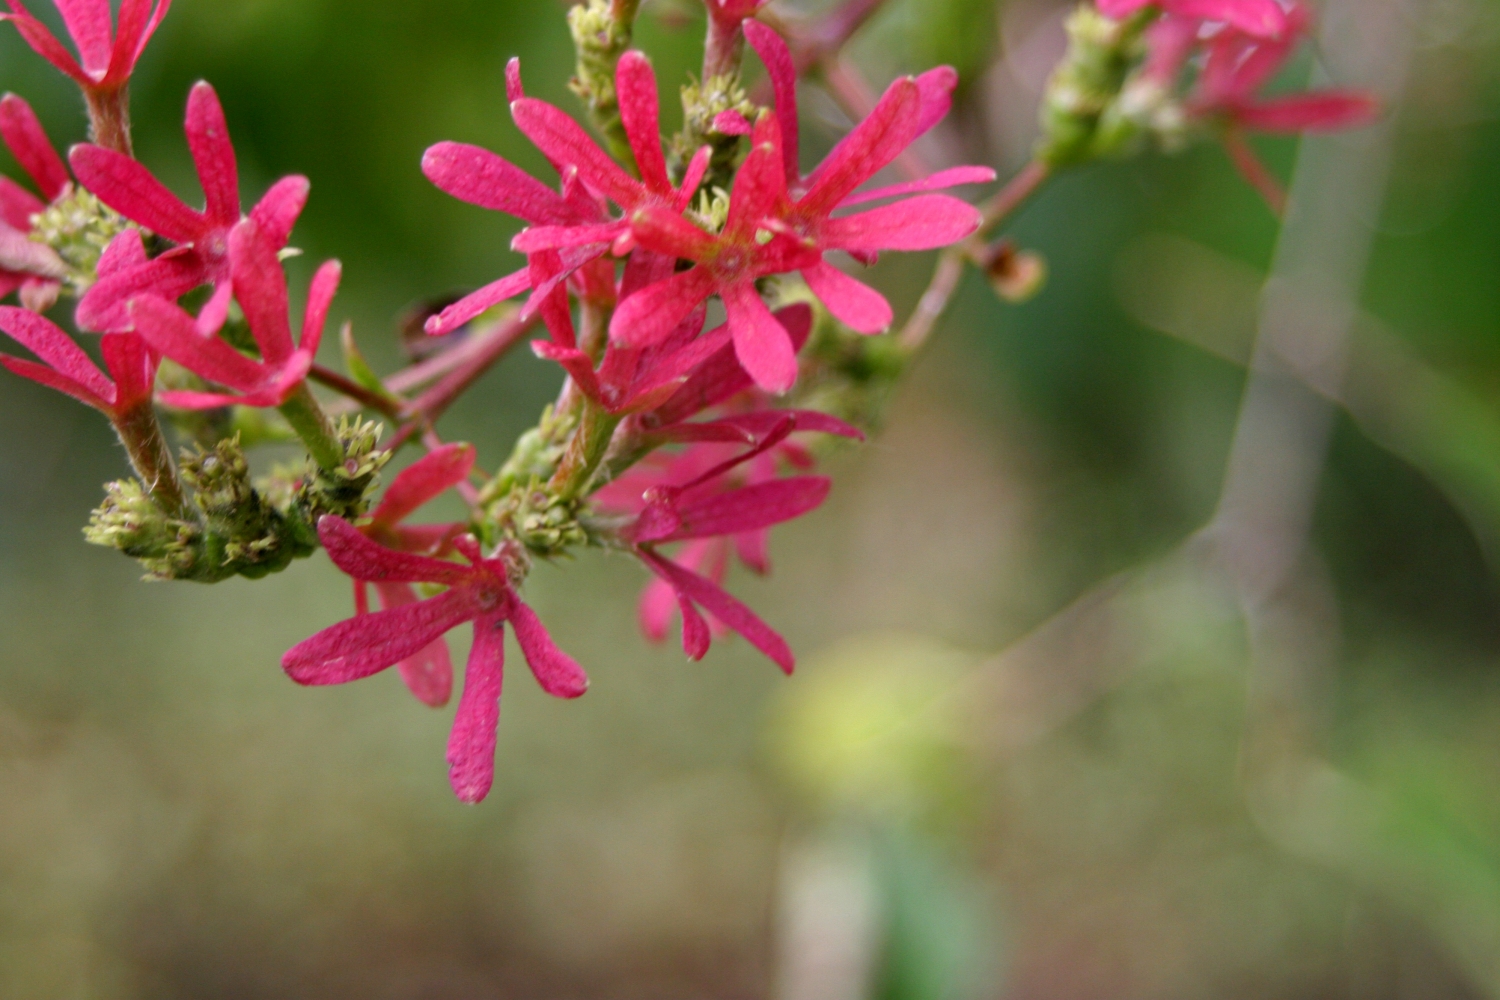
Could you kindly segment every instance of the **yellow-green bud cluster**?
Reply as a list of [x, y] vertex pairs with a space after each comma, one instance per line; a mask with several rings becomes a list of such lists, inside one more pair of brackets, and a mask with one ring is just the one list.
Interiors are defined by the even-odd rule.
[[1048, 83], [1040, 111], [1043, 134], [1037, 153], [1038, 159], [1054, 168], [1076, 165], [1096, 157], [1113, 154], [1129, 147], [1140, 131], [1131, 118], [1121, 113], [1118, 105], [1129, 74], [1144, 54], [1143, 31], [1156, 15], [1153, 7], [1123, 21], [1111, 20], [1087, 4], [1078, 8], [1066, 23], [1070, 47]]
[[32, 217], [31, 239], [53, 249], [66, 265], [67, 273], [64, 282], [72, 294], [80, 295], [95, 283], [99, 259], [110, 242], [127, 228], [138, 228], [102, 203], [96, 196], [81, 187], [72, 184], [46, 208]]
[[675, 175], [680, 178], [697, 150], [706, 144], [712, 149], [710, 167], [700, 190], [728, 189], [741, 160], [740, 137], [719, 132], [714, 129], [715, 118], [727, 111], [736, 111], [752, 122], [760, 111], [749, 99], [741, 84], [739, 74], [712, 77], [702, 82], [693, 81], [682, 88], [681, 97], [684, 114], [683, 130], [673, 137], [670, 144], [670, 162]]

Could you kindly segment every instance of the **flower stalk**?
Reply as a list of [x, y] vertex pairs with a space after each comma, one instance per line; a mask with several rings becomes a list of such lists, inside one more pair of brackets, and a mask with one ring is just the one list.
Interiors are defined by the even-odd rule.
[[89, 120], [89, 136], [93, 144], [116, 152], [128, 157], [133, 155], [128, 82], [117, 87], [106, 89], [84, 89]]
[[318, 466], [325, 471], [341, 470], [346, 463], [346, 452], [336, 427], [304, 381], [292, 393], [277, 409], [301, 440]]
[[154, 503], [169, 517], [187, 520], [192, 519], [192, 511], [181, 484], [171, 452], [152, 403], [147, 399], [136, 403], [114, 417], [112, 421], [116, 431], [129, 456], [131, 464]]

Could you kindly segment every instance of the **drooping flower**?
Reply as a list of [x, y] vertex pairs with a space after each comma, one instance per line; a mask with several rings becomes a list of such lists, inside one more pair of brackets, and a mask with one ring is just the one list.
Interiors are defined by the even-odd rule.
[[[620, 533], [658, 580], [643, 593], [640, 610], [642, 629], [654, 641], [664, 638], [674, 604], [683, 621], [683, 649], [695, 661], [707, 654], [716, 625], [735, 630], [790, 674], [795, 662], [783, 638], [721, 587], [732, 546], [757, 573], [769, 570], [765, 543], [770, 528], [816, 509], [828, 495], [831, 481], [821, 477], [778, 478], [775, 460], [769, 456], [798, 426], [798, 412], [769, 411], [751, 416], [761, 434], [752, 448], [721, 461], [722, 446], [698, 445], [676, 457], [649, 464], [600, 491], [597, 498], [603, 508], [635, 515]], [[687, 543], [676, 555], [668, 556], [657, 547], [678, 542]]]
[[36, 312], [44, 311], [56, 301], [67, 264], [54, 250], [30, 238], [36, 216], [71, 190], [71, 177], [28, 102], [12, 93], [0, 98], [0, 138], [43, 196], [39, 198], [9, 179], [0, 176], [0, 298], [18, 289], [23, 306]]
[[101, 338], [100, 347], [108, 376], [101, 372], [84, 351], [63, 331], [48, 320], [28, 310], [9, 306], [0, 306], [0, 329], [41, 359], [44, 364], [0, 354], [0, 364], [15, 374], [64, 393], [103, 413], [117, 424], [126, 421], [141, 407], [149, 407], [159, 359], [139, 336], [131, 333], [108, 334]]
[[[707, 170], [709, 153], [706, 147], [695, 156], [680, 187], [671, 183], [661, 145], [656, 77], [647, 57], [633, 49], [619, 60], [616, 81], [621, 117], [641, 178], [637, 181], [598, 146], [575, 120], [551, 104], [524, 95], [517, 60], [510, 62], [507, 79], [512, 115], [518, 127], [544, 153], [562, 177], [561, 195], [501, 157], [479, 147], [453, 142], [438, 143], [424, 154], [423, 171], [436, 186], [459, 199], [520, 218], [530, 226], [513, 241], [513, 249], [532, 256], [542, 251], [560, 251], [565, 266], [556, 269], [545, 285], [536, 284], [538, 302], [580, 267], [612, 250], [623, 256], [631, 247], [628, 214], [645, 205], [659, 205], [679, 213], [686, 208]], [[428, 333], [446, 333], [501, 301], [534, 287], [531, 265], [482, 288], [429, 320]], [[605, 202], [614, 202], [626, 215], [612, 218]]]
[[[412, 512], [468, 478], [477, 454], [470, 444], [446, 444], [434, 450], [396, 475], [369, 520], [358, 530], [387, 549], [435, 557], [446, 556], [463, 528], [461, 524], [407, 525], [401, 523]], [[452, 665], [446, 640], [440, 637], [398, 664], [400, 675], [413, 696], [435, 708], [447, 704], [452, 688]], [[420, 599], [411, 583], [380, 581], [372, 583], [383, 607], [389, 609], [414, 604]], [[361, 614], [368, 613], [368, 581], [354, 579], [357, 611]]]
[[[236, 160], [221, 105], [211, 85], [200, 81], [190, 92], [185, 123], [188, 144], [205, 197], [205, 209], [193, 210], [169, 191], [140, 163], [114, 150], [87, 144], [73, 147], [68, 158], [80, 183], [107, 205], [143, 227], [177, 244], [170, 251], [99, 280], [80, 301], [76, 319], [82, 328], [103, 331], [129, 329], [131, 320], [126, 304], [147, 292], [170, 302], [204, 284], [214, 285], [214, 293], [203, 313], [221, 319], [226, 312], [231, 294], [229, 250], [230, 232], [242, 219]], [[274, 253], [284, 248], [308, 195], [309, 183], [304, 176], [287, 176], [273, 185], [249, 213]]]
[[492, 784], [503, 667], [504, 623], [510, 622], [533, 674], [544, 691], [560, 698], [577, 698], [587, 690], [588, 680], [580, 666], [557, 647], [534, 612], [515, 595], [503, 559], [485, 558], [471, 535], [454, 540], [469, 565], [385, 549], [339, 517], [325, 516], [318, 525], [320, 539], [335, 565], [353, 578], [378, 583], [432, 583], [448, 588], [436, 597], [345, 620], [296, 645], [283, 658], [283, 667], [293, 680], [305, 685], [337, 685], [370, 676], [412, 656], [459, 624], [473, 622], [474, 640], [465, 671], [465, 681], [448, 746], [451, 785], [460, 800], [476, 804], [486, 796]]
[[121, 0], [117, 25], [113, 21], [110, 0], [53, 0], [77, 51], [77, 58], [18, 0], [8, 0], [10, 14], [0, 14], [0, 20], [12, 21], [30, 47], [88, 92], [97, 93], [118, 90], [126, 85], [145, 46], [170, 8], [171, 0]]
[[1097, 9], [1107, 17], [1118, 20], [1129, 17], [1143, 9], [1154, 6], [1169, 15], [1201, 22], [1222, 22], [1250, 35], [1261, 38], [1277, 38], [1285, 32], [1287, 25], [1287, 15], [1278, 0], [1096, 0]]
[[227, 253], [231, 280], [225, 283], [241, 306], [261, 357], [258, 361], [240, 353], [217, 335], [224, 321], [227, 305], [213, 311], [207, 306], [196, 320], [175, 304], [151, 291], [131, 300], [129, 309], [137, 330], [153, 348], [207, 380], [236, 391], [232, 394], [178, 390], [162, 393], [163, 403], [185, 409], [207, 409], [236, 404], [260, 407], [279, 407], [302, 385], [316, 355], [328, 312], [342, 273], [338, 261], [325, 262], [312, 279], [299, 340], [294, 346], [289, 323], [287, 283], [276, 253], [276, 237], [265, 233], [253, 217], [240, 222], [229, 234]]

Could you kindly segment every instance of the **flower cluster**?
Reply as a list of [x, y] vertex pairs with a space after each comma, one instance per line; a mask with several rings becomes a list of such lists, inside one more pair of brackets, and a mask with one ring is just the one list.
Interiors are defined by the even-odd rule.
[[[802, 168], [795, 47], [758, 17], [764, 0], [709, 0], [704, 79], [684, 90], [684, 132], [664, 142], [652, 62], [629, 45], [637, 3], [590, 0], [571, 14], [581, 73], [573, 82], [604, 144], [562, 109], [526, 95], [517, 60], [506, 67], [510, 117], [556, 171], [547, 183], [479, 146], [444, 141], [425, 151], [420, 168], [445, 193], [524, 223], [511, 245], [524, 264], [418, 322], [438, 345], [419, 363], [385, 379], [370, 369], [344, 326], [345, 375], [317, 363], [342, 270], [336, 260], [315, 269], [295, 339], [283, 260], [310, 187], [300, 175], [278, 180], [246, 213], [225, 113], [212, 86], [201, 81], [189, 92], [184, 133], [204, 197], [201, 210], [174, 195], [131, 153], [128, 79], [170, 1], [55, 0], [76, 55], [15, 0], [8, 19], [31, 46], [83, 89], [93, 140], [59, 156], [28, 104], [11, 94], [0, 100], [0, 135], [37, 190], [0, 178], [0, 296], [16, 292], [23, 308], [0, 306], [0, 329], [37, 359], [0, 356], [0, 366], [98, 409], [114, 424], [139, 479], [111, 483], [86, 536], [138, 559], [155, 578], [208, 582], [272, 574], [321, 547], [354, 584], [354, 615], [290, 649], [282, 666], [301, 685], [344, 684], [395, 667], [417, 700], [436, 708], [450, 701], [454, 679], [446, 632], [470, 622], [474, 633], [447, 755], [457, 797], [477, 803], [492, 787], [506, 623], [542, 688], [563, 699], [582, 696], [589, 682], [520, 596], [532, 564], [590, 546], [631, 554], [651, 577], [639, 603], [642, 631], [662, 641], [677, 618], [688, 657], [705, 657], [715, 637], [735, 633], [789, 674], [796, 663], [788, 642], [726, 588], [731, 562], [769, 573], [769, 530], [818, 509], [832, 482], [812, 473], [822, 450], [853, 439], [924, 336], [880, 337], [896, 320], [887, 298], [850, 272], [888, 252], [947, 249], [944, 266], [969, 259], [993, 271], [1003, 257], [974, 238], [998, 219], [943, 190], [995, 180], [985, 165], [913, 171], [912, 145], [946, 118], [959, 79], [947, 66], [895, 80], [817, 166]], [[1335, 92], [1265, 100], [1257, 95], [1309, 28], [1305, 11], [1270, 0], [1100, 0], [1076, 21], [1085, 44], [1059, 71], [1075, 104], [1053, 100], [1051, 145], [1025, 183], [1098, 147], [1109, 128], [1149, 131], [1170, 105], [1184, 119], [1234, 132], [1350, 126], [1372, 112], [1362, 96]], [[510, 347], [541, 326], [531, 350], [565, 375], [563, 393], [493, 475], [481, 471], [474, 447], [440, 439], [437, 417]], [[245, 450], [262, 440], [300, 441], [308, 459], [253, 480]], [[759, 56], [773, 100], [763, 108], [747, 98], [740, 70], [747, 49]], [[72, 326], [99, 335], [95, 352], [41, 314], [65, 295], [77, 299]], [[463, 502], [462, 519], [425, 525], [407, 523], [416, 510], [443, 497]], [[405, 444], [427, 449], [375, 497], [380, 472]], [[188, 446], [174, 459], [159, 417], [164, 413]], [[894, 184], [882, 175], [900, 159], [909, 176]], [[383, 427], [361, 413], [395, 422], [397, 432], [382, 446]], [[312, 392], [314, 382], [340, 395], [333, 406]]]

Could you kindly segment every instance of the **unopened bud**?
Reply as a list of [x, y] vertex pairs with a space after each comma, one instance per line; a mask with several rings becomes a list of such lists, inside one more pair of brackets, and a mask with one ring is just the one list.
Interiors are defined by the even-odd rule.
[[989, 247], [985, 256], [985, 271], [997, 295], [1005, 301], [1014, 304], [1021, 304], [1035, 297], [1045, 286], [1048, 275], [1048, 269], [1045, 259], [1037, 252], [1020, 250], [1010, 240], [1003, 240]]

